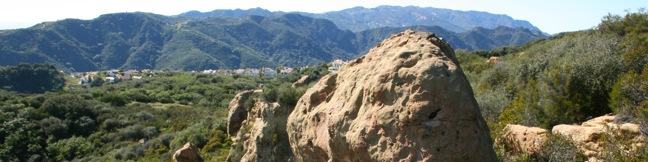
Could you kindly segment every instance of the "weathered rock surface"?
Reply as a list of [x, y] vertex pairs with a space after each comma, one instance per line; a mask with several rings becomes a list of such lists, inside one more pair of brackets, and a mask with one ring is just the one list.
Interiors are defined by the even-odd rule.
[[172, 157], [174, 162], [202, 162], [203, 160], [200, 156], [198, 152], [198, 149], [194, 147], [191, 143], [186, 143], [183, 147], [179, 149], [174, 153]]
[[638, 148], [643, 147], [648, 142], [645, 136], [641, 134], [639, 125], [631, 123], [614, 123], [613, 121], [616, 116], [607, 115], [598, 117], [582, 123], [581, 125], [557, 125], [552, 128], [552, 134], [561, 135], [567, 137], [582, 151], [584, 155], [588, 157], [588, 161], [603, 161], [603, 157], [606, 152], [606, 146], [612, 142], [611, 140], [629, 142], [629, 144], [615, 144], [624, 147], [617, 149], [622, 149], [629, 152], [634, 151]]
[[549, 132], [545, 129], [537, 127], [528, 127], [520, 125], [515, 125], [509, 124], [504, 128], [502, 136], [499, 141], [503, 143], [506, 147], [515, 153], [536, 154], [541, 150], [548, 138]]
[[286, 121], [293, 108], [281, 106], [277, 103], [271, 103], [263, 101], [260, 97], [262, 91], [258, 90], [256, 91], [247, 91], [239, 93], [230, 103], [230, 111], [228, 125], [228, 132], [232, 140], [232, 145], [228, 157], [228, 161], [234, 162], [245, 161], [288, 161], [292, 154], [290, 149], [286, 132]]
[[313, 78], [307, 75], [305, 75], [303, 76], [292, 84], [292, 87], [298, 87], [303, 86], [308, 84], [314, 80]]
[[227, 132], [229, 136], [235, 136], [241, 126], [241, 123], [246, 119], [248, 112], [247, 108], [248, 109], [245, 105], [245, 103], [253, 93], [253, 91], [249, 90], [251, 91], [244, 91], [237, 94], [230, 102], [228, 106], [229, 108], [228, 119]]
[[289, 117], [287, 126], [290, 143], [296, 161], [497, 161], [496, 156], [493, 150], [488, 128], [481, 116], [471, 88], [457, 62], [452, 49], [443, 41], [432, 34], [408, 30], [387, 39], [369, 51], [364, 57], [351, 61], [335, 74], [330, 74], [322, 78], [301, 97], [294, 110]]

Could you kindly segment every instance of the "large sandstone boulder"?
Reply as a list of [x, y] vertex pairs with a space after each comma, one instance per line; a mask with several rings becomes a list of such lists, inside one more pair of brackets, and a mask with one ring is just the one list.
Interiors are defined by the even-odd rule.
[[[635, 151], [645, 145], [647, 141], [646, 137], [641, 134], [639, 125], [632, 123], [617, 123], [613, 122], [615, 117], [616, 116], [607, 115], [598, 117], [582, 123], [581, 125], [557, 125], [552, 128], [552, 134], [561, 135], [567, 137], [582, 151], [584, 155], [588, 157], [588, 161], [603, 161], [606, 151], [606, 146], [613, 145], [617, 145], [618, 147], [612, 149], [621, 149], [630, 152]], [[629, 144], [619, 144], [620, 140]]]
[[[292, 108], [279, 105], [278, 103], [269, 103], [260, 98], [262, 91], [259, 90], [255, 91], [248, 91], [242, 92], [235, 97], [230, 104], [230, 111], [228, 125], [228, 130], [232, 141], [232, 145], [228, 157], [228, 161], [234, 162], [245, 161], [288, 161], [292, 154], [290, 149], [286, 132], [286, 121], [292, 109]], [[251, 103], [245, 103], [238, 100], [246, 100]], [[243, 113], [246, 115], [235, 115], [238, 113]]]
[[302, 96], [288, 119], [287, 129], [292, 150], [297, 161], [497, 161], [496, 156], [493, 150], [488, 128], [481, 116], [471, 88], [456, 60], [452, 48], [433, 34], [408, 30], [387, 39], [372, 49], [363, 57], [350, 62], [335, 74], [326, 75]]
[[545, 129], [536, 127], [530, 127], [519, 125], [515, 125], [509, 124], [504, 128], [502, 136], [499, 141], [503, 144], [509, 149], [515, 153], [535, 154], [539, 153], [547, 140], [549, 136], [549, 132]]
[[173, 154], [172, 158], [174, 162], [202, 162], [203, 160], [200, 156], [198, 152], [198, 149], [194, 147], [191, 143], [186, 143], [183, 147], [179, 149]]

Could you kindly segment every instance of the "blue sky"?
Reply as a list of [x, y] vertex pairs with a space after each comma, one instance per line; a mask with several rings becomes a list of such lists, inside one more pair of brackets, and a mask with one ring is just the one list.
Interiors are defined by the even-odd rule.
[[28, 27], [40, 22], [60, 20], [66, 18], [92, 19], [102, 14], [120, 12], [132, 12], [136, 11], [149, 12], [166, 15], [175, 15], [190, 10], [209, 11], [215, 9], [227, 9], [260, 7], [275, 11], [293, 11], [322, 12], [345, 9], [356, 6], [373, 7], [381, 5], [390, 5], [446, 8], [460, 10], [470, 10], [483, 11], [500, 14], [505, 14], [517, 19], [527, 20], [544, 31], [552, 34], [560, 32], [587, 29], [595, 26], [599, 23], [601, 18], [609, 13], [618, 14], [624, 14], [626, 10], [635, 11], [640, 8], [648, 8], [648, 0], [518, 0], [318, 0], [235, 0], [3, 0], [0, 10], [0, 29], [8, 29]]

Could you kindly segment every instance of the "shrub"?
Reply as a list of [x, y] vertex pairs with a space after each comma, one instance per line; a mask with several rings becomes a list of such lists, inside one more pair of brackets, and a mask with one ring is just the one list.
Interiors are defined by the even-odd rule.
[[120, 129], [118, 133], [121, 140], [138, 140], [144, 137], [144, 133], [142, 131], [143, 127], [140, 125], [134, 125], [124, 128]]
[[612, 91], [610, 94], [610, 106], [614, 112], [620, 115], [625, 117], [629, 117], [635, 121], [640, 122], [644, 127], [647, 122], [648, 124], [648, 67], [646, 67], [641, 74], [631, 71], [621, 76], [620, 78], [614, 86]]
[[63, 121], [55, 117], [50, 117], [40, 121], [40, 126], [43, 132], [44, 133], [48, 136], [54, 140], [64, 138], [69, 136], [68, 131], [68, 125]]
[[110, 103], [113, 106], [123, 106], [130, 102], [129, 99], [124, 96], [119, 94], [109, 93], [101, 97], [99, 100], [106, 103]]
[[10, 121], [2, 123], [0, 127], [0, 141], [3, 141], [4, 143], [0, 145], [0, 159], [10, 161], [27, 161], [33, 155], [37, 155], [41, 154], [46, 151], [45, 148], [46, 144], [44, 139], [43, 134], [35, 123], [31, 123], [23, 118], [16, 118]]
[[113, 131], [122, 126], [122, 122], [117, 119], [107, 119], [102, 123], [101, 128], [107, 131]]
[[562, 161], [587, 161], [586, 157], [582, 154], [578, 148], [570, 141], [559, 135], [550, 136], [548, 141], [544, 144], [538, 156], [539, 157], [534, 157], [539, 161], [557, 161], [555, 162]]
[[202, 123], [198, 124], [196, 124], [189, 127], [177, 133], [175, 137], [171, 143], [171, 148], [178, 148], [182, 147], [185, 143], [189, 142], [198, 147], [199, 148], [203, 147], [207, 142], [208, 128]]
[[64, 81], [63, 74], [58, 71], [53, 65], [41, 64], [20, 64], [16, 66], [11, 66], [4, 68], [0, 68], [0, 88], [9, 90], [14, 91], [32, 93], [41, 93], [47, 91], [56, 91], [61, 90], [64, 85]]
[[280, 104], [281, 105], [285, 106], [294, 107], [301, 96], [304, 92], [302, 91], [292, 87], [291, 84], [287, 83], [283, 83], [278, 87], [277, 94], [277, 100]]
[[94, 146], [83, 137], [73, 137], [66, 139], [60, 140], [55, 143], [48, 145], [47, 149], [51, 158], [57, 161], [73, 160], [73, 159], [84, 156], [93, 152]]
[[60, 119], [66, 119], [75, 120], [81, 118], [82, 116], [95, 117], [95, 113], [90, 107], [90, 106], [86, 100], [76, 95], [68, 94], [64, 94], [60, 95], [51, 96], [49, 99], [45, 100], [41, 107], [41, 109], [51, 115]]
[[124, 96], [129, 99], [134, 101], [146, 103], [153, 102], [155, 99], [147, 94], [144, 90], [130, 90], [132, 91], [127, 91], [122, 94]]

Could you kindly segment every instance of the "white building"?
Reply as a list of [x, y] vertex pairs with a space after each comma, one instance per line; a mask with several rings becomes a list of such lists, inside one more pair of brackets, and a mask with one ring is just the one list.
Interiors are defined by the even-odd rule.
[[329, 66], [328, 70], [332, 73], [334, 73], [338, 71], [342, 66], [346, 64], [345, 62], [339, 59], [338, 59], [336, 60], [335, 60], [330, 63], [329, 62]]
[[271, 68], [263, 68], [262, 67], [261, 72], [264, 75], [262, 76], [269, 77], [275, 77], [277, 75], [277, 71]]

